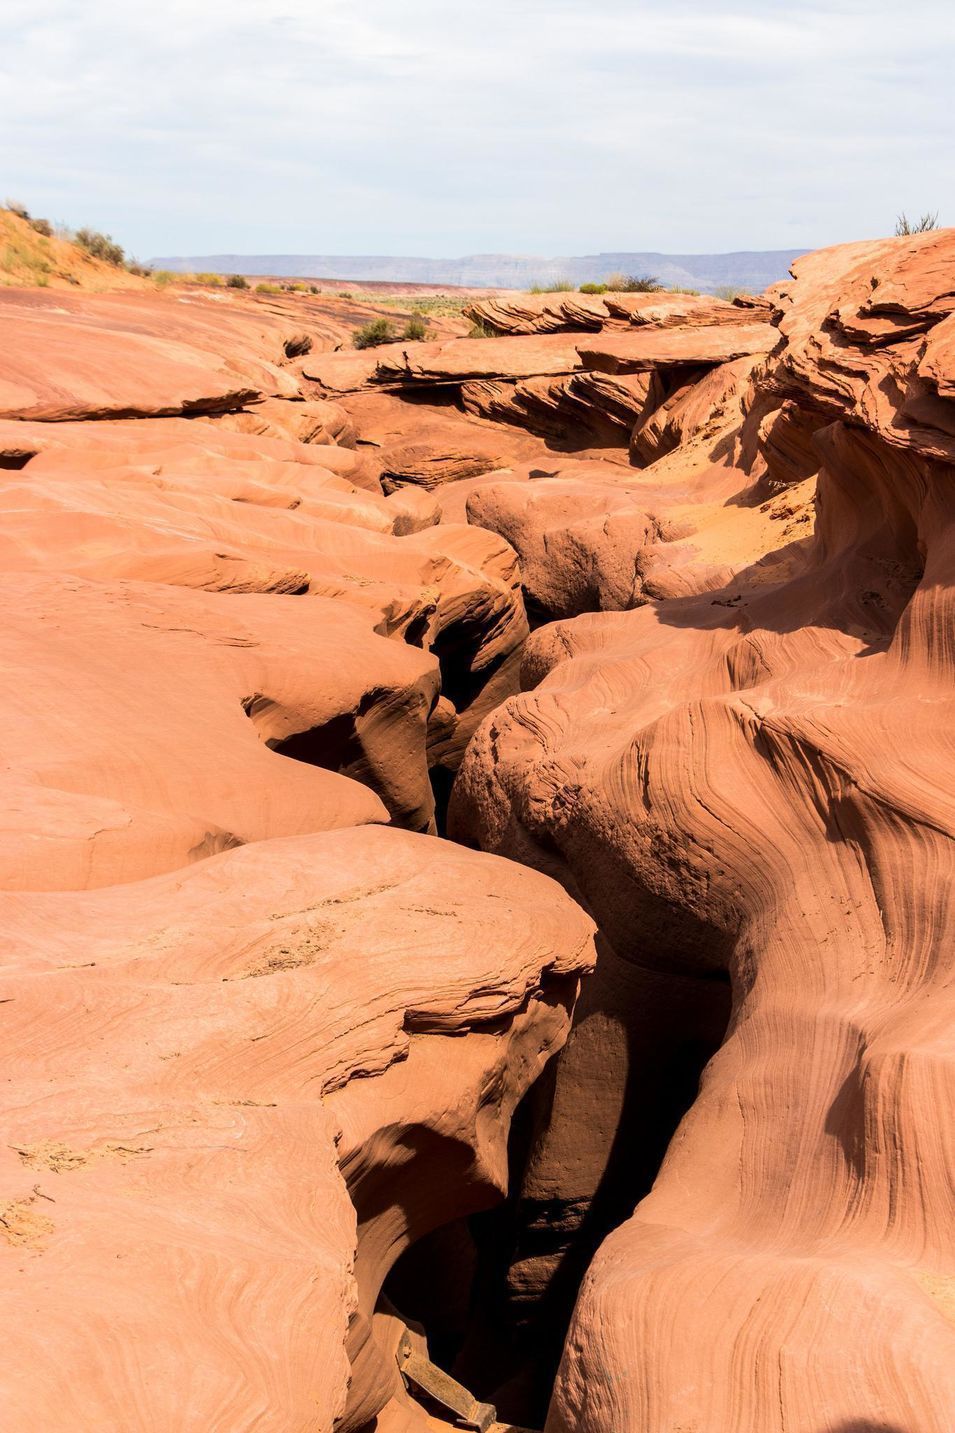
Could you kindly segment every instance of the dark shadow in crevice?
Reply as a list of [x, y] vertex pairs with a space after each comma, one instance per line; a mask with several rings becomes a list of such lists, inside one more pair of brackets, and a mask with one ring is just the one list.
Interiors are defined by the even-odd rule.
[[361, 760], [363, 753], [357, 737], [354, 713], [341, 713], [322, 725], [293, 734], [281, 741], [267, 742], [273, 752], [310, 765], [345, 774], [351, 774], [350, 769]]
[[[603, 1239], [628, 1218], [651, 1188], [675, 1132], [696, 1097], [703, 1068], [722, 1042], [732, 1006], [729, 979], [721, 969], [694, 977], [631, 968], [605, 946], [599, 958], [605, 972], [587, 985], [576, 1017], [608, 1038], [590, 1036], [594, 1058], [604, 1064], [583, 1095], [580, 1117], [585, 1119], [596, 1081], [606, 1083], [613, 1115], [592, 1194], [575, 1200], [533, 1198], [526, 1193], [526, 1176], [532, 1156], [554, 1121], [578, 1116], [564, 1088], [560, 1107], [555, 1103], [562, 1062], [581, 1059], [570, 1046], [547, 1066], [516, 1112], [509, 1137], [510, 1191], [503, 1205], [440, 1229], [405, 1252], [385, 1287], [395, 1305], [426, 1327], [431, 1357], [480, 1398], [497, 1406], [499, 1417], [530, 1427], [542, 1427], [580, 1283]], [[589, 1120], [580, 1140], [591, 1138]]]

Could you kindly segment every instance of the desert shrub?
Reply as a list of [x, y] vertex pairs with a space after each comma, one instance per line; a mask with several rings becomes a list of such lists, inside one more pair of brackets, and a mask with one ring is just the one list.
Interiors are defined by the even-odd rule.
[[94, 258], [118, 267], [124, 264], [125, 257], [123, 248], [108, 235], [88, 228], [82, 228], [76, 231], [74, 238], [76, 243]]
[[540, 294], [570, 292], [574, 292], [575, 286], [572, 280], [561, 278], [544, 284], [535, 284], [529, 289], [529, 293], [534, 294]]
[[700, 296], [700, 290], [687, 287], [683, 285], [667, 285], [664, 291], [668, 293], [677, 294], [682, 294], [692, 296]]
[[609, 275], [605, 281], [607, 290], [613, 292], [660, 292], [662, 287], [655, 276], [645, 276], [618, 274]]
[[49, 220], [42, 218], [34, 218], [29, 221], [32, 229], [43, 237], [49, 238], [53, 236], [53, 227]]
[[[126, 264], [127, 271], [132, 274], [139, 277], [153, 277], [153, 270], [147, 265], [145, 265], [136, 260], [129, 260]], [[172, 274], [165, 270], [166, 276], [164, 282], [168, 283], [172, 279]], [[159, 274], [156, 275], [157, 282], [159, 282]]]
[[587, 282], [579, 286], [579, 292], [584, 294], [599, 295], [607, 292], [607, 285], [599, 282]]
[[248, 289], [249, 285], [245, 277], [239, 274], [231, 274], [226, 281], [226, 286], [233, 289], [242, 290]]
[[283, 291], [281, 286], [273, 283], [264, 282], [256, 285], [254, 291], [259, 294], [271, 295], [275, 295], [279, 294]]
[[309, 293], [313, 295], [317, 295], [321, 292], [320, 288], [316, 285], [312, 284], [313, 285], [309, 285]]
[[28, 210], [25, 205], [16, 200], [8, 198], [5, 202], [5, 207], [18, 217], [26, 221], [30, 221], [30, 215]]
[[390, 322], [382, 317], [369, 322], [355, 332], [353, 336], [353, 346], [359, 350], [396, 341], [396, 336]]
[[484, 339], [498, 336], [493, 329], [490, 328], [481, 321], [476, 320], [469, 331], [467, 337], [477, 339]]
[[169, 271], [158, 271], [154, 273], [147, 270], [147, 274], [150, 274], [157, 286], [163, 289], [174, 282], [176, 275]]
[[731, 285], [718, 285], [713, 290], [713, 296], [728, 302], [732, 302], [737, 297], [745, 292], [741, 288]]
[[403, 340], [414, 341], [426, 339], [429, 331], [424, 317], [419, 312], [413, 312], [406, 325], [402, 335]]
[[353, 300], [355, 295], [350, 291], [339, 291], [336, 296], [342, 299]]
[[214, 286], [222, 286], [223, 282], [221, 275], [209, 272], [200, 272], [193, 276], [196, 282]]
[[938, 219], [939, 219], [938, 211], [933, 213], [927, 212], [920, 216], [919, 221], [909, 221], [904, 212], [898, 216], [895, 228], [895, 235], [901, 237], [931, 231], [939, 227]]

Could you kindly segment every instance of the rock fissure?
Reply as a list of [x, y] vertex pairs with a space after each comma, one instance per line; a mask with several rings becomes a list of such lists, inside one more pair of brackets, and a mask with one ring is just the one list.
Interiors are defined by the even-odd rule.
[[91, 294], [0, 290], [0, 474], [6, 670], [0, 847], [8, 1081], [0, 1175], [8, 1344], [1, 1384], [11, 1429], [151, 1428], [410, 1433], [453, 1427], [557, 1433], [786, 1433], [871, 1428], [946, 1433], [955, 1401], [951, 1213], [953, 838], [952, 280], [955, 230], [811, 253], [766, 297], [735, 302], [679, 294], [493, 295], [435, 323], [432, 337], [360, 352], [346, 346], [369, 310], [348, 296]]

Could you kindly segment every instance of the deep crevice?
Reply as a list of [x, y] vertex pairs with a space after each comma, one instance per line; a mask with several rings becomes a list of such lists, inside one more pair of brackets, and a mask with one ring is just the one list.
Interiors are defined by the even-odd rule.
[[620, 1040], [597, 1051], [608, 1058], [602, 1074], [617, 1119], [596, 1186], [578, 1199], [538, 1198], [526, 1188], [533, 1155], [552, 1122], [562, 1059], [573, 1058], [570, 1045], [550, 1062], [515, 1112], [509, 1139], [509, 1194], [492, 1210], [448, 1223], [412, 1244], [397, 1262], [384, 1285], [385, 1296], [402, 1317], [420, 1325], [427, 1337], [430, 1357], [482, 1400], [496, 1405], [500, 1419], [542, 1429], [573, 1308], [582, 1279], [604, 1238], [627, 1219], [651, 1188], [677, 1127], [696, 1098], [703, 1069], [722, 1041], [731, 1010], [729, 979], [720, 971], [689, 980], [682, 976], [677, 1018], [672, 1028], [659, 1025], [659, 1004], [649, 999], [641, 1021], [633, 1022], [630, 1011], [610, 1009], [615, 971], [591, 1001], [578, 1006], [581, 1020], [614, 1019]]

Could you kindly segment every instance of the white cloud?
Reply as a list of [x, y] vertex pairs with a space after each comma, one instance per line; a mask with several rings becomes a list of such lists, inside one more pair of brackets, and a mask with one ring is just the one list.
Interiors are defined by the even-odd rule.
[[890, 230], [897, 210], [943, 206], [953, 191], [949, 69], [955, 25], [949, 0], [920, 0], [904, 8], [886, 0], [676, 1], [665, 7], [642, 0], [321, 0], [169, 0], [162, 10], [109, 0], [3, 0], [5, 40], [0, 56], [0, 185], [51, 217], [108, 228], [136, 252], [282, 251], [452, 253], [493, 249], [553, 253], [623, 248], [685, 251], [821, 243]]

